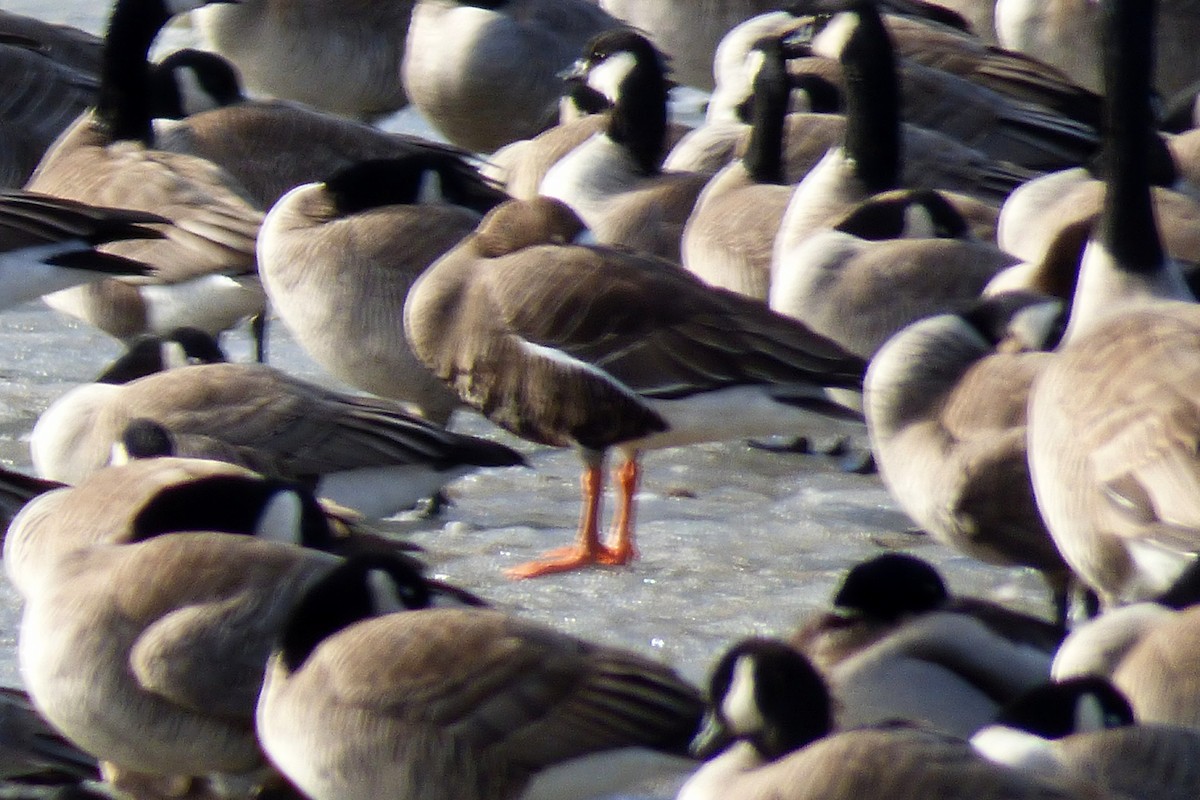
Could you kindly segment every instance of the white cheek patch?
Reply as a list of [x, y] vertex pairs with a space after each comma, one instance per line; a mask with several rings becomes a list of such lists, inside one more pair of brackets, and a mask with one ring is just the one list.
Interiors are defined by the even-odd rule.
[[1102, 730], [1107, 727], [1105, 713], [1099, 698], [1092, 694], [1087, 694], [1081, 698], [1075, 710], [1074, 732], [1089, 732]]
[[161, 346], [161, 356], [165, 369], [174, 369], [180, 367], [189, 365], [191, 362], [183, 346], [178, 341], [164, 341]]
[[902, 238], [915, 239], [922, 239], [935, 238], [935, 227], [931, 215], [926, 207], [920, 204], [912, 204], [907, 207], [904, 214], [904, 229]]
[[621, 85], [637, 64], [636, 57], [628, 52], [620, 52], [610, 56], [591, 69], [587, 78], [588, 86], [604, 95], [612, 103], [616, 103], [619, 95]]
[[760, 730], [764, 722], [755, 700], [755, 683], [752, 659], [742, 656], [735, 664], [729, 688], [721, 703], [722, 714], [734, 733], [744, 735]]
[[299, 495], [293, 491], [279, 491], [272, 496], [256, 523], [255, 536], [267, 540], [298, 544], [300, 540], [300, 523], [302, 515], [302, 506]]
[[813, 40], [811, 47], [813, 54], [835, 59], [839, 58], [847, 42], [860, 23], [858, 14], [850, 12], [845, 12], [835, 15]]
[[373, 569], [367, 572], [366, 580], [376, 614], [382, 614], [393, 613], [408, 610], [408, 606], [403, 602], [397, 590], [395, 581], [385, 570]]
[[440, 204], [445, 202], [444, 188], [441, 175], [437, 170], [431, 169], [422, 170], [418, 199], [419, 204]]
[[174, 70], [174, 77], [180, 93], [181, 103], [184, 114], [188, 116], [220, 107], [214, 96], [205, 89], [195, 70], [189, 67], [181, 67]]

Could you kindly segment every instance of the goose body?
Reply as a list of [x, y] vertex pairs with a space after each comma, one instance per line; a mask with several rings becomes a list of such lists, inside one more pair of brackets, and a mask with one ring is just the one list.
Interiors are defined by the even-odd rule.
[[1064, 614], [1069, 572], [1037, 508], [1029, 473], [1026, 439], [1028, 395], [1033, 382], [1053, 357], [1047, 351], [1061, 304], [1047, 296], [1030, 296], [990, 300], [957, 314], [943, 314], [916, 321], [893, 336], [873, 357], [865, 385], [864, 410], [881, 477], [906, 512], [938, 541], [988, 563], [1030, 565], [1043, 572]]
[[1146, 598], [1165, 590], [1195, 556], [1198, 546], [1196, 515], [1190, 509], [1194, 456], [1185, 443], [1195, 435], [1191, 409], [1198, 364], [1191, 353], [1200, 334], [1200, 314], [1176, 264], [1166, 259], [1154, 220], [1148, 183], [1147, 146], [1152, 118], [1147, 99], [1152, 61], [1153, 8], [1115, 2], [1108, 10], [1111, 27], [1108, 34], [1110, 161], [1104, 210], [1084, 253], [1065, 338], [1049, 367], [1034, 384], [1029, 407], [1029, 453], [1036, 497], [1054, 539], [1072, 569], [1099, 594], [1105, 606]]
[[535, 135], [555, 122], [563, 84], [557, 74], [568, 67], [592, 37], [605, 30], [621, 27], [621, 23], [587, 0], [472, 0], [418, 0], [414, 7], [402, 72], [411, 101], [443, 135], [455, 144], [476, 152], [490, 152], [508, 143]]
[[591, 41], [572, 71], [572, 77], [607, 98], [614, 106], [606, 114], [606, 127], [562, 158], [545, 174], [538, 193], [567, 203], [584, 221], [600, 242], [633, 248], [679, 262], [683, 228], [708, 177], [703, 174], [663, 172], [661, 166], [667, 143], [667, 84], [662, 56], [646, 38], [632, 31], [619, 30], [602, 34]]
[[124, 385], [88, 384], [67, 393], [41, 415], [30, 443], [36, 469], [44, 476], [75, 482], [109, 462], [129, 423], [141, 417], [159, 423], [175, 440], [175, 454], [231, 461], [277, 477], [312, 483], [320, 494], [371, 516], [388, 516], [432, 495], [446, 482], [470, 470], [473, 463], [495, 465], [521, 463], [520, 455], [501, 445], [449, 432], [404, 411], [393, 402], [341, 395], [290, 377], [272, 368], [251, 364], [192, 365], [145, 377]]
[[[261, 310], [264, 297], [255, 275], [254, 243], [262, 216], [232, 179], [207, 160], [154, 151], [150, 114], [148, 48], [172, 14], [202, 5], [199, 1], [166, 6], [159, 0], [123, 0], [114, 10], [106, 42], [100, 93], [96, 108], [81, 116], [57, 141], [38, 166], [27, 187], [87, 202], [130, 207], [158, 214], [171, 222], [163, 230], [164, 238], [154, 243], [114, 246], [111, 251], [155, 264], [161, 270], [152, 285], [99, 286], [55, 296], [49, 301], [61, 309], [99, 324], [121, 339], [161, 324], [161, 332], [190, 323], [214, 334]], [[170, 290], [177, 289], [185, 295], [181, 300]]]
[[[547, 445], [580, 447], [588, 469], [582, 548], [587, 562], [598, 557], [597, 507], [602, 453], [614, 446], [626, 452], [619, 527], [631, 535], [631, 500], [637, 478], [636, 454], [639, 450], [790, 428], [806, 419], [822, 427], [830, 424], [818, 412], [846, 415], [823, 397], [824, 386], [856, 387], [863, 365], [796, 323], [783, 320], [753, 301], [708, 287], [671, 263], [619, 250], [570, 244], [585, 228], [563, 204], [543, 198], [532, 201], [510, 201], [489, 212], [477, 230], [425, 272], [411, 291], [405, 309], [406, 332], [416, 354], [466, 401], [512, 432]], [[632, 542], [624, 538], [613, 558], [623, 564], [632, 557]]]
[[1096, 795], [1070, 781], [1039, 778], [987, 762], [960, 739], [902, 723], [833, 732], [832, 701], [823, 680], [808, 661], [786, 645], [768, 640], [746, 640], [728, 649], [712, 672], [706, 726], [692, 748], [709, 759], [680, 790], [679, 800], [715, 800], [719, 798], [809, 800], [840, 800], [868, 796], [895, 798], [1046, 798], [1084, 798]]
[[[315, 800], [379, 797], [471, 800], [515, 798], [547, 772], [585, 756], [602, 770], [609, 757], [637, 748], [659, 750], [682, 766], [681, 756], [698, 723], [701, 707], [698, 692], [666, 667], [630, 652], [594, 644], [489, 609], [430, 609], [382, 614], [363, 619], [353, 605], [359, 595], [385, 597], [395, 589], [352, 561], [314, 587], [296, 608], [269, 665], [257, 713], [257, 729], [266, 752], [288, 778]], [[610, 768], [602, 777], [609, 786], [619, 786], [633, 777]], [[561, 789], [557, 797], [598, 796], [574, 787]]]
[[[273, 308], [306, 351], [337, 377], [368, 392], [415, 404], [427, 418], [444, 425], [459, 400], [416, 359], [404, 335], [402, 316], [407, 291], [423, 270], [473, 230], [485, 212], [505, 196], [482, 181], [469, 164], [454, 154], [431, 153], [400, 160], [371, 161], [341, 171], [322, 182], [303, 185], [290, 191], [268, 214], [259, 241], [259, 264]], [[440, 196], [422, 198], [427, 181], [440, 181]]]
[[195, 15], [201, 32], [212, 48], [234, 62], [250, 89], [255, 93], [291, 100], [348, 117], [374, 118], [402, 108], [407, 101], [400, 74], [413, 0], [353, 0], [333, 7], [319, 0], [249, 0], [200, 9]]

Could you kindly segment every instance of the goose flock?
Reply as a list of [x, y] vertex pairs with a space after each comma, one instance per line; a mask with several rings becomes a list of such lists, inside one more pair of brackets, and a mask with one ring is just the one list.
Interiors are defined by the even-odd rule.
[[[92, 32], [0, 10], [0, 314], [63, 323], [62, 354], [29, 354], [3, 373], [14, 452], [0, 470], [5, 605], [21, 687], [0, 691], [0, 786], [24, 796], [231, 800], [267, 795], [314, 800], [489, 800], [597, 798], [704, 800], [1194, 800], [1200, 796], [1200, 272], [1200, 140], [1193, 131], [1200, 10], [1186, 0], [804, 0], [787, 4], [748, 0], [113, 0]], [[680, 83], [706, 94], [703, 120], [678, 113]], [[182, 21], [200, 46], [164, 52], [162, 32]], [[382, 117], [416, 112], [432, 134], [392, 132]], [[252, 341], [230, 359], [231, 330], [246, 324]], [[689, 534], [708, 539], [704, 555], [679, 559]], [[46, 377], [68, 359], [80, 375]], [[455, 558], [474, 539], [474, 568]]]

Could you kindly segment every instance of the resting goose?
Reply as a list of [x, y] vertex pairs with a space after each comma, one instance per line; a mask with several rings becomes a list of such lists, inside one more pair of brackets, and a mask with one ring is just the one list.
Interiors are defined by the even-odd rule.
[[1014, 800], [1085, 798], [1098, 796], [1069, 781], [1039, 778], [984, 760], [963, 739], [900, 723], [840, 731], [833, 731], [833, 702], [821, 677], [805, 658], [781, 642], [751, 639], [737, 643], [722, 655], [712, 672], [704, 729], [692, 749], [708, 760], [683, 787], [676, 800], [855, 800], [866, 797], [912, 800], [937, 797], [941, 800], [979, 800], [983, 798]]
[[40, 475], [73, 483], [109, 463], [130, 422], [141, 417], [157, 422], [174, 438], [176, 455], [228, 460], [266, 474], [311, 485], [319, 494], [371, 517], [391, 516], [434, 494], [443, 484], [480, 466], [502, 466], [522, 463], [522, 457], [508, 447], [479, 438], [453, 433], [411, 414], [394, 402], [340, 394], [288, 376], [263, 364], [223, 363], [185, 366], [144, 377], [123, 385], [87, 384], [65, 393], [40, 416], [29, 441], [34, 464]]
[[[682, 756], [698, 724], [702, 707], [698, 692], [668, 667], [631, 652], [588, 642], [498, 611], [479, 608], [404, 609], [412, 590], [361, 560], [351, 560], [312, 587], [293, 609], [269, 663], [257, 712], [257, 733], [269, 758], [312, 800], [363, 800], [385, 796], [403, 800], [507, 800], [520, 797], [573, 798], [606, 796], [637, 781], [633, 759], [651, 757], [650, 767], [668, 757], [677, 770], [691, 766]], [[576, 768], [574, 780], [555, 775]]]
[[1101, 678], [1077, 678], [1049, 684], [1031, 691], [1005, 709], [994, 723], [971, 738], [972, 746], [990, 760], [1035, 774], [1092, 782], [1114, 797], [1148, 800], [1186, 800], [1200, 793], [1200, 730], [1137, 720], [1127, 701], [1114, 686]]
[[208, 6], [195, 11], [197, 25], [211, 49], [234, 62], [249, 88], [257, 94], [297, 101], [312, 107], [354, 118], [372, 119], [392, 112], [407, 104], [400, 69], [414, 0], [347, 0], [334, 6], [320, 0], [239, 0], [233, 3]]
[[865, 382], [864, 413], [881, 478], [906, 513], [937, 541], [991, 564], [1031, 566], [1041, 571], [1050, 587], [1060, 621], [1066, 621], [1070, 573], [1038, 511], [1029, 472], [1026, 440], [1028, 396], [1032, 383], [1054, 356], [1049, 353], [1061, 331], [1062, 303], [1050, 296], [1025, 294], [1003, 294], [956, 313], [943, 313], [915, 321], [891, 337], [873, 357]]
[[588, 41], [603, 31], [624, 26], [589, 0], [419, 0], [414, 5], [401, 74], [412, 102], [441, 134], [457, 145], [476, 152], [491, 152], [504, 145], [536, 134], [556, 122], [563, 85], [560, 75], [583, 50]]
[[[578, 447], [584, 462], [584, 506], [577, 545], [509, 573], [515, 577], [527, 577], [596, 563], [625, 564], [633, 558], [633, 500], [639, 478], [638, 453], [644, 449], [789, 431], [806, 424], [827, 428], [833, 417], [855, 416], [825, 396], [825, 387], [858, 388], [864, 364], [793, 321], [775, 315], [755, 301], [708, 286], [672, 263], [623, 250], [574, 244], [586, 228], [563, 203], [540, 197], [532, 201], [508, 201], [487, 214], [475, 232], [428, 269], [413, 287], [405, 307], [405, 330], [416, 355], [464, 400], [513, 433], [544, 444]], [[621, 496], [612, 545], [601, 544], [598, 527], [604, 453], [614, 446], [625, 455], [618, 473]]]
[[304, 184], [288, 192], [265, 217], [258, 245], [260, 269], [273, 309], [307, 353], [332, 374], [359, 389], [415, 405], [426, 418], [444, 425], [459, 402], [457, 397], [415, 357], [405, 337], [402, 320], [404, 301], [412, 284], [429, 265], [474, 230], [483, 214], [507, 196], [482, 180], [469, 163], [455, 154], [432, 151], [399, 159], [365, 161], [342, 170], [320, 182]]

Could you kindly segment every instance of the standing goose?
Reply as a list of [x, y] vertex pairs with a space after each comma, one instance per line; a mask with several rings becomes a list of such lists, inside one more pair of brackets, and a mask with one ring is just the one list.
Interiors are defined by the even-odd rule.
[[11, 307], [54, 291], [114, 275], [153, 276], [153, 267], [132, 259], [100, 251], [95, 248], [109, 243], [141, 239], [159, 239], [162, 234], [151, 225], [164, 222], [163, 218], [151, 213], [95, 206], [63, 198], [19, 190], [0, 190], [0, 309]]
[[506, 144], [535, 135], [556, 122], [562, 87], [560, 72], [568, 67], [595, 35], [623, 25], [589, 0], [416, 0], [401, 71], [412, 104], [452, 143], [476, 152], [491, 152]]
[[483, 214], [507, 196], [483, 181], [467, 162], [453, 153], [432, 151], [426, 154], [385, 161], [367, 161], [345, 169], [322, 182], [302, 185], [289, 192], [267, 214], [259, 240], [260, 271], [274, 310], [308, 354], [338, 378], [371, 393], [416, 404], [426, 418], [445, 425], [459, 399], [415, 357], [404, 335], [401, 314], [410, 287], [424, 269], [475, 229]]
[[400, 74], [413, 0], [348, 0], [332, 5], [322, 0], [238, 0], [233, 3], [207, 6], [195, 12], [199, 27], [210, 47], [232, 61], [254, 93], [291, 100], [348, 117], [371, 119], [396, 111], [408, 102]]
[[48, 298], [54, 307], [93, 322], [120, 339], [149, 330], [162, 331], [189, 324], [215, 334], [262, 310], [264, 296], [255, 274], [254, 245], [262, 215], [222, 170], [203, 160], [154, 150], [147, 52], [156, 36], [172, 15], [201, 5], [204, 0], [120, 0], [114, 7], [105, 44], [100, 93], [95, 107], [68, 129], [45, 156], [28, 184], [29, 188], [92, 203], [127, 206], [160, 214], [172, 223], [164, 228], [165, 238], [152, 244], [114, 246], [111, 250], [155, 264], [160, 269], [158, 280], [145, 285], [105, 282]]
[[[590, 643], [491, 609], [448, 608], [379, 613], [397, 605], [391, 597], [406, 590], [367, 562], [352, 559], [311, 588], [295, 607], [269, 663], [257, 713], [257, 730], [265, 752], [287, 777], [313, 800], [363, 800], [385, 796], [403, 800], [505, 800], [529, 795], [562, 798], [605, 796], [636, 781], [628, 766], [638, 749], [683, 757], [703, 710], [698, 692], [666, 666], [624, 650]], [[570, 769], [579, 761], [591, 762], [575, 781], [556, 783], [555, 768]], [[585, 782], [591, 778], [611, 787], [606, 792]], [[549, 782], [558, 788], [539, 792], [539, 782]], [[676, 770], [687, 763], [675, 757]]]
[[604, 129], [560, 159], [545, 175], [538, 193], [564, 202], [576, 212], [601, 243], [625, 246], [680, 262], [683, 228], [708, 177], [700, 174], [663, 172], [661, 167], [667, 146], [668, 86], [663, 57], [643, 35], [627, 30], [605, 32], [588, 43], [582, 58], [576, 62], [570, 76], [607, 98], [613, 104]]
[[722, 169], [705, 185], [684, 228], [682, 246], [683, 266], [708, 283], [765, 301], [768, 295], [770, 280], [771, 246], [792, 192], [784, 172], [783, 141], [790, 91], [783, 44], [777, 37], [760, 41], [749, 57], [759, 65], [755, 71], [751, 133], [742, 156]]
[[186, 366], [144, 377], [123, 385], [88, 384], [66, 393], [41, 415], [29, 442], [35, 467], [41, 475], [73, 483], [109, 463], [130, 422], [141, 417], [159, 423], [174, 440], [176, 455], [227, 460], [269, 475], [312, 485], [317, 493], [371, 517], [389, 516], [432, 495], [445, 483], [480, 466], [504, 466], [522, 463], [521, 455], [500, 444], [451, 432], [408, 413], [391, 401], [339, 394], [288, 376], [265, 365], [222, 363]]
[[[789, 431], [806, 424], [829, 426], [829, 415], [846, 418], [848, 411], [825, 398], [824, 387], [858, 388], [864, 364], [796, 323], [776, 316], [756, 302], [706, 285], [671, 263], [626, 251], [572, 244], [586, 230], [579, 218], [560, 202], [542, 198], [531, 201], [508, 201], [487, 214], [477, 230], [425, 272], [411, 290], [405, 308], [405, 330], [416, 354], [465, 401], [511, 432], [543, 444], [578, 447], [584, 463], [584, 506], [577, 545], [510, 572], [513, 577], [527, 577], [596, 563], [625, 564], [633, 558], [633, 500], [639, 476], [638, 453], [644, 449]], [[625, 457], [617, 473], [621, 497], [611, 546], [600, 543], [598, 523], [604, 453], [617, 446]]]
[[865, 383], [864, 407], [871, 443], [883, 481], [908, 515], [937, 541], [989, 563], [1031, 566], [1041, 571], [1051, 590], [1061, 622], [1066, 620], [1069, 571], [1038, 511], [1029, 472], [1026, 441], [1028, 397], [1033, 380], [1049, 365], [1063, 304], [1045, 295], [1013, 294], [988, 299], [959, 313], [944, 313], [914, 322], [895, 335], [873, 356]]
[[1200, 550], [1200, 515], [1195, 440], [1200, 433], [1196, 403], [1200, 382], [1200, 312], [1176, 264], [1165, 258], [1153, 214], [1147, 167], [1152, 120], [1149, 93], [1153, 56], [1154, 4], [1110, 0], [1105, 4], [1108, 131], [1111, 137], [1105, 206], [1083, 256], [1066, 334], [1054, 358], [1033, 385], [1029, 409], [1029, 459], [1037, 503], [1062, 554], [1075, 573], [1109, 606], [1150, 597], [1166, 589]]
[[805, 658], [782, 642], [746, 639], [724, 653], [712, 672], [705, 726], [693, 745], [693, 751], [709, 760], [692, 776], [677, 796], [677, 800], [851, 800], [866, 797], [912, 800], [937, 797], [941, 800], [1060, 800], [1099, 797], [1067, 781], [1039, 778], [987, 762], [962, 739], [899, 723], [834, 732], [833, 703], [823, 679]]

